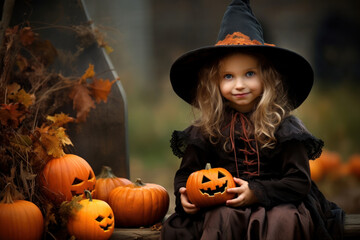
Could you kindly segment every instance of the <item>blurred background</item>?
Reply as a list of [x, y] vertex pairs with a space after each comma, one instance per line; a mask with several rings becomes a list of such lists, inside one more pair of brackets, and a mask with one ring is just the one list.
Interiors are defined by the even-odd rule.
[[[130, 175], [132, 180], [140, 176], [146, 182], [153, 182], [165, 186], [172, 198], [173, 192], [172, 184], [174, 175], [181, 162], [172, 154], [169, 141], [173, 130], [181, 130], [187, 127], [194, 118], [190, 106], [178, 98], [172, 90], [169, 79], [169, 69], [176, 58], [190, 50], [215, 43], [223, 14], [230, 1], [208, 0], [123, 0], [119, 1], [105, 0], [84, 0], [92, 21], [105, 34], [107, 43], [114, 51], [109, 55], [125, 90], [128, 109], [128, 128]], [[334, 201], [347, 211], [360, 213], [360, 183], [353, 167], [349, 167], [349, 159], [360, 158], [355, 154], [360, 154], [360, 93], [359, 89], [360, 65], [360, 19], [359, 14], [360, 2], [355, 0], [336, 1], [332, 0], [278, 0], [270, 2], [266, 0], [252, 0], [252, 9], [264, 28], [265, 41], [301, 53], [312, 65], [315, 72], [315, 84], [312, 92], [306, 102], [294, 114], [300, 117], [311, 132], [325, 141], [325, 151], [328, 157], [324, 162], [333, 162], [332, 170], [324, 170], [332, 167], [323, 166], [316, 180], [321, 189], [330, 200]], [[172, 204], [169, 211], [173, 211]]]

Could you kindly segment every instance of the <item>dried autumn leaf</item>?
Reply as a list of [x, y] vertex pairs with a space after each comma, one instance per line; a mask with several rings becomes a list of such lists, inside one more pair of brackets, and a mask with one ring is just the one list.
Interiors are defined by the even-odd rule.
[[7, 86], [7, 98], [10, 98], [11, 100], [11, 96], [15, 95], [21, 88], [21, 86], [20, 85], [16, 83], [13, 83]]
[[93, 100], [90, 95], [90, 92], [87, 87], [83, 84], [76, 84], [73, 88], [69, 96], [73, 101], [73, 107], [77, 112], [77, 121], [80, 122], [84, 122], [86, 119], [91, 109], [91, 108], [95, 108], [95, 105]]
[[73, 122], [74, 120], [75, 119], [71, 117], [67, 115], [69, 114], [59, 113], [61, 114], [56, 114], [53, 116], [47, 116], [47, 118], [45, 119], [52, 121], [54, 126], [62, 126], [70, 122]]
[[90, 86], [90, 87], [92, 90], [93, 95], [97, 103], [98, 103], [102, 100], [105, 102], [107, 102], [107, 98], [109, 93], [110, 93], [111, 89], [112, 86], [115, 81], [114, 79], [111, 83], [107, 78], [107, 80], [99, 79], [94, 79], [94, 80]]
[[37, 142], [39, 141], [33, 143], [33, 151], [35, 154], [37, 158], [35, 159], [34, 160], [33, 165], [40, 165], [44, 162], [46, 162], [46, 159], [49, 159], [49, 155], [48, 155], [46, 150], [41, 143], [41, 142]]
[[11, 126], [15, 128], [17, 128], [20, 123], [22, 122], [25, 117], [26, 110], [21, 108], [21, 106], [17, 103], [14, 104], [12, 103], [8, 104], [1, 104], [0, 111], [0, 121], [2, 125], [7, 126]]
[[48, 155], [52, 155], [54, 157], [60, 157], [64, 155], [65, 154], [63, 151], [62, 145], [59, 139], [57, 138], [54, 130], [49, 127], [51, 126], [43, 126], [39, 128], [36, 129], [38, 130], [40, 134], [40, 138], [39, 139], [43, 147], [45, 148]]
[[113, 52], [114, 50], [111, 46], [107, 45], [105, 45], [104, 48], [107, 54], [109, 54]]
[[[42, 127], [38, 128], [37, 129], [40, 135], [39, 139], [42, 146], [46, 149], [46, 153], [54, 157], [60, 157], [64, 155], [63, 146], [66, 145], [72, 145], [72, 143], [68, 137], [65, 132], [65, 129], [61, 127], [59, 128], [52, 128], [48, 126], [43, 125]], [[39, 153], [41, 153], [41, 149], [38, 149]]]
[[85, 83], [86, 79], [91, 78], [93, 78], [95, 74], [94, 69], [94, 65], [90, 64], [89, 65], [89, 66], [87, 70], [85, 72], [80, 79], [80, 83]]
[[26, 91], [22, 89], [17, 93], [16, 98], [17, 102], [21, 103], [27, 108], [35, 103], [35, 95], [33, 94], [29, 94], [25, 92]]
[[33, 94], [28, 94], [25, 90], [21, 89], [19, 92], [20, 87], [17, 83], [13, 83], [7, 87], [8, 91], [7, 97], [12, 100], [14, 101], [22, 104], [27, 108], [33, 104], [35, 103], [35, 95]]
[[68, 145], [73, 145], [71, 141], [65, 132], [65, 128], [61, 127], [60, 127], [58, 128], [57, 128], [55, 133], [57, 138], [58, 138], [60, 142], [63, 146]]
[[19, 34], [20, 40], [23, 46], [27, 46], [31, 45], [34, 41], [35, 37], [35, 33], [31, 30], [31, 27], [25, 27], [21, 29]]

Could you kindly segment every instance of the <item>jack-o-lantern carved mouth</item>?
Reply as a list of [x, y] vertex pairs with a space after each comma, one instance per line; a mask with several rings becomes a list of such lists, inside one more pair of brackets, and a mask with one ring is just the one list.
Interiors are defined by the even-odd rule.
[[[108, 222], [106, 226], [99, 225], [101, 229], [102, 228], [104, 231], [108, 231], [109, 227], [112, 227], [113, 225], [113, 223], [109, 224]], [[100, 216], [98, 216], [95, 220], [100, 223], [101, 222], [103, 221], [104, 217]], [[111, 213], [108, 217], [108, 219], [112, 219], [113, 217], [113, 216]]]
[[101, 228], [105, 231], [107, 231], [110, 226], [111, 228], [112, 224], [108, 224], [105, 226], [100, 226], [100, 228]]
[[217, 186], [216, 185], [216, 189], [213, 190], [209, 188], [205, 189], [207, 190], [203, 189], [200, 189], [200, 192], [203, 194], [205, 194], [211, 197], [212, 197], [216, 194], [220, 193], [220, 194], [224, 193], [227, 187], [228, 183], [227, 179], [226, 181], [221, 187]]

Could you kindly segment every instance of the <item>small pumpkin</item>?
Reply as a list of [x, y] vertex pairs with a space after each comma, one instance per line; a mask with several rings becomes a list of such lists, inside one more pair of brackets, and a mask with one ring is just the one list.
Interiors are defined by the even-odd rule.
[[339, 170], [341, 166], [342, 160], [341, 161], [341, 156], [336, 152], [331, 151], [324, 149], [321, 155], [316, 161], [320, 162], [322, 166], [323, 174], [327, 175], [330, 174], [336, 174]]
[[351, 155], [348, 161], [348, 172], [354, 176], [360, 179], [360, 154], [354, 154], [352, 155]]
[[70, 154], [65, 154], [64, 156], [57, 158], [51, 159], [45, 166], [40, 177], [40, 183], [45, 194], [52, 200], [56, 203], [60, 203], [63, 201], [70, 201], [73, 196], [83, 195], [85, 189], [86, 190], [93, 191], [95, 188], [96, 178], [94, 173], [90, 165], [82, 158], [76, 155]]
[[110, 192], [109, 199], [109, 204], [113, 210], [115, 215], [116, 226], [121, 227], [132, 227], [151, 226], [161, 221], [167, 213], [169, 205], [169, 196], [165, 188], [157, 184], [149, 183], [144, 183], [138, 178], [135, 183], [125, 186], [116, 187], [115, 189]]
[[316, 182], [320, 181], [323, 178], [324, 174], [323, 168], [321, 162], [317, 160], [311, 160], [309, 161], [310, 169], [311, 179]]
[[96, 177], [96, 183], [95, 187], [94, 198], [102, 200], [108, 202], [109, 195], [111, 191], [115, 188], [119, 186], [124, 186], [132, 183], [131, 181], [125, 178], [121, 178], [114, 175], [111, 168], [107, 166], [103, 166], [102, 169], [101, 173], [97, 176]]
[[85, 194], [87, 198], [80, 201], [79, 203], [82, 207], [77, 211], [74, 214], [69, 220], [67, 224], [67, 227], [69, 234], [74, 236], [80, 240], [84, 239], [87, 240], [105, 240], [110, 238], [114, 230], [115, 222], [114, 218], [114, 214], [110, 206], [104, 201], [100, 200], [92, 199], [90, 192], [87, 190], [85, 190]]
[[23, 200], [13, 200], [10, 191], [9, 184], [5, 189], [5, 193], [4, 197], [0, 203], [0, 239], [5, 239], [24, 240], [22, 239], [34, 240], [41, 239], [43, 232], [44, 226], [44, 222], [42, 214], [39, 208], [33, 203], [29, 201]]
[[232, 176], [226, 169], [222, 168], [211, 168], [210, 163], [207, 163], [205, 169], [194, 172], [190, 175], [187, 181], [186, 186], [187, 195], [190, 201], [198, 207], [207, 207], [222, 204], [226, 202], [226, 201], [235, 197], [235, 193], [229, 193], [225, 190], [235, 187], [235, 183]]

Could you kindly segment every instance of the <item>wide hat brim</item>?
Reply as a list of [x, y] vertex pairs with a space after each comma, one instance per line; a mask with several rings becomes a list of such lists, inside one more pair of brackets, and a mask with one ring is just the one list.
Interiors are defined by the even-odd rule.
[[307, 60], [300, 55], [290, 50], [273, 46], [261, 45], [215, 45], [213, 46], [203, 47], [186, 53], [177, 59], [173, 64], [170, 71], [170, 80], [174, 90], [177, 95], [188, 103], [193, 105], [195, 99], [197, 87], [199, 79], [199, 70], [225, 54], [244, 49], [264, 55], [274, 66], [281, 75], [285, 87], [287, 91], [289, 101], [293, 109], [297, 108], [303, 103], [310, 93], [314, 80], [314, 74], [311, 66]]

